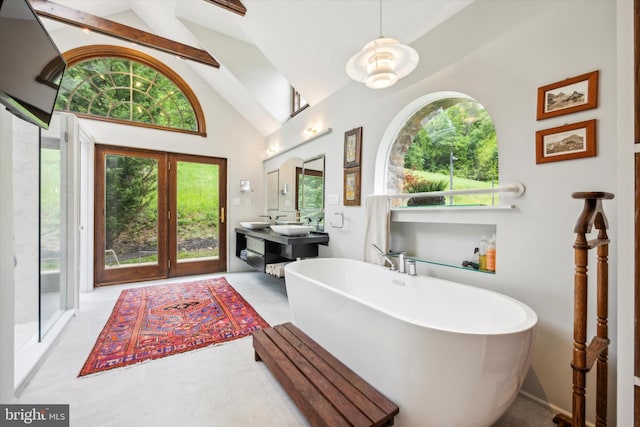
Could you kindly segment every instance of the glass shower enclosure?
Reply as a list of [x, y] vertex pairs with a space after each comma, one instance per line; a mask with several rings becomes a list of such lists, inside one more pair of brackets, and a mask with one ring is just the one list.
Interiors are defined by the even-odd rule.
[[12, 126], [13, 156], [13, 182], [15, 245], [15, 322], [14, 351], [15, 359], [14, 380], [16, 390], [21, 386], [71, 317], [78, 301], [80, 212], [79, 176], [80, 168], [80, 144], [76, 137], [79, 127], [77, 120], [74, 116], [56, 114], [48, 130], [42, 130], [14, 117]]
[[68, 244], [67, 240], [68, 230], [68, 170], [68, 142], [58, 135], [48, 136], [43, 132], [40, 141], [40, 259], [39, 306], [39, 340], [41, 340], [55, 322], [68, 307], [66, 284], [69, 278], [68, 260]]

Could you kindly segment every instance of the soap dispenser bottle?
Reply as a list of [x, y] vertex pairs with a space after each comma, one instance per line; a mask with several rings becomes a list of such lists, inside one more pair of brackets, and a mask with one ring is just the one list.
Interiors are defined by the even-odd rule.
[[491, 272], [495, 272], [496, 268], [496, 245], [495, 241], [496, 239], [495, 234], [491, 237], [488, 243], [486, 255], [486, 269]]
[[481, 238], [479, 245], [479, 270], [483, 270], [486, 271], [487, 269], [487, 251], [488, 245], [487, 238], [484, 234]]

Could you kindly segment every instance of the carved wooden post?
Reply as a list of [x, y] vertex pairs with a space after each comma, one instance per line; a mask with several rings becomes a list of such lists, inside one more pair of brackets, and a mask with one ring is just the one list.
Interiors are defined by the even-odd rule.
[[[561, 427], [584, 427], [586, 422], [585, 407], [586, 375], [597, 360], [596, 371], [596, 427], [606, 427], [607, 408], [608, 344], [608, 247], [609, 241], [606, 230], [608, 225], [602, 206], [602, 200], [613, 199], [614, 194], [602, 192], [581, 192], [572, 194], [572, 198], [585, 200], [583, 210], [574, 228], [576, 235], [574, 246], [575, 269], [574, 278], [574, 338], [572, 359], [573, 381], [572, 418], [562, 414], [555, 415], [553, 421]], [[588, 270], [588, 251], [597, 247], [597, 320], [596, 335], [587, 346]], [[594, 224], [599, 233], [596, 239], [587, 240], [587, 235]]]
[[587, 274], [588, 270], [588, 244], [584, 233], [579, 233], [574, 244], [575, 272], [574, 275], [574, 346], [572, 359], [573, 377], [573, 397], [572, 406], [573, 426], [585, 426], [585, 399], [586, 377], [586, 334], [587, 326], [586, 322], [588, 287], [588, 278]]
[[608, 242], [597, 247], [598, 260], [597, 315], [597, 326], [596, 330], [597, 340], [606, 342], [605, 346], [598, 356], [596, 368], [597, 372], [596, 387], [596, 427], [606, 427], [607, 409], [607, 389], [608, 367], [608, 346], [609, 342], [608, 333], [608, 243], [609, 241], [606, 230], [607, 226], [605, 222], [600, 228], [597, 223], [596, 226], [599, 230], [598, 240]]

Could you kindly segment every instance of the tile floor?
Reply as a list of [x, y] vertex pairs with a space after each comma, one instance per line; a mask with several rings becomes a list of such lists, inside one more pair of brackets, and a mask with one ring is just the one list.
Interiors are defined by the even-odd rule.
[[[71, 427], [119, 427], [124, 426], [147, 427], [197, 427], [308, 426], [305, 420], [264, 365], [254, 361], [251, 339], [245, 338], [223, 344], [81, 378], [77, 375], [107, 319], [121, 290], [132, 285], [98, 288], [94, 291], [81, 294], [81, 308], [18, 398], [18, 403], [35, 404], [70, 403]], [[289, 321], [290, 317], [284, 282], [263, 273], [224, 273], [227, 279], [271, 325]], [[524, 397], [519, 397], [508, 411], [493, 427], [553, 427], [551, 411]], [[142, 286], [172, 282], [166, 280], [132, 286]], [[208, 277], [202, 276], [172, 281], [181, 281]]]

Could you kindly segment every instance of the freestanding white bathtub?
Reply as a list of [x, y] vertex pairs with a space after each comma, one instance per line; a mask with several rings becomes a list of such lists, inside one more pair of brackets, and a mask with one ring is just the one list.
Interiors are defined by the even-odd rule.
[[517, 395], [529, 366], [536, 315], [528, 306], [505, 295], [471, 286], [424, 276], [409, 276], [372, 264], [346, 259], [317, 258], [290, 263], [285, 268], [286, 286], [294, 323], [313, 339], [397, 404], [401, 410], [395, 421], [398, 427], [489, 427], [506, 411]]

